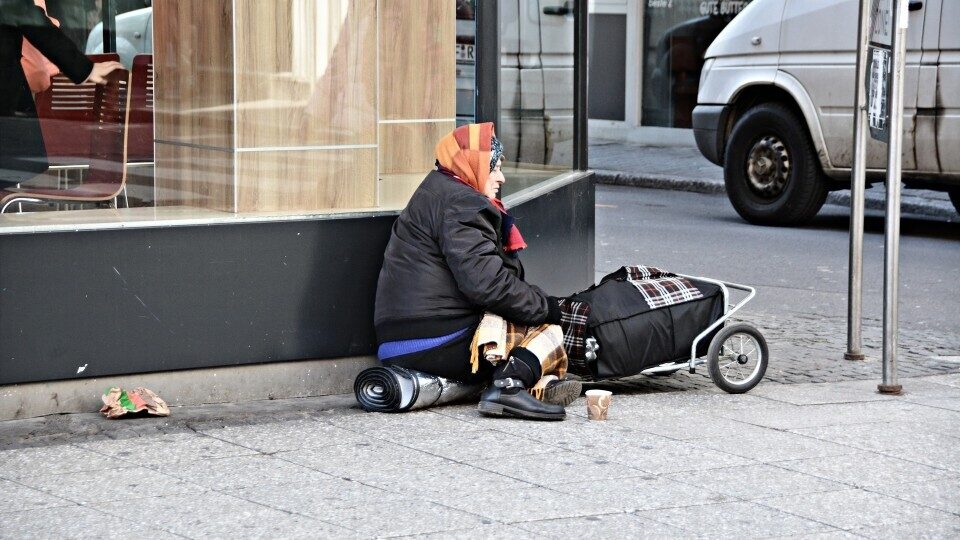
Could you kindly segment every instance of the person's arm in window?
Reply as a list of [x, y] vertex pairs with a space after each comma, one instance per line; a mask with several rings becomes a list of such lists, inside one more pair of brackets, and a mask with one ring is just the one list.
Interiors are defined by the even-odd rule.
[[0, 0], [0, 23], [16, 27], [30, 43], [55, 65], [72, 81], [77, 84], [87, 81], [103, 84], [105, 76], [115, 69], [122, 66], [117, 62], [106, 62], [95, 64], [89, 60], [67, 36], [47, 18], [46, 14], [30, 0]]

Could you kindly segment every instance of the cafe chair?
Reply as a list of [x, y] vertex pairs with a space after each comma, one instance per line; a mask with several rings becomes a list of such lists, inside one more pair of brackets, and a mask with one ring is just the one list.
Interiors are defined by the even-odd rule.
[[[66, 186], [69, 180], [69, 172], [88, 167], [92, 159], [91, 153], [93, 137], [97, 130], [97, 116], [96, 111], [97, 85], [93, 83], [83, 83], [76, 85], [60, 72], [52, 77], [50, 88], [36, 95], [36, 107], [51, 173], [56, 172], [58, 184]], [[93, 62], [102, 62], [120, 59], [118, 54], [92, 54], [87, 57]], [[74, 176], [82, 179], [82, 174]]]
[[117, 198], [124, 190], [126, 179], [127, 126], [129, 121], [130, 71], [119, 69], [110, 74], [105, 85], [97, 87], [95, 95], [96, 127], [91, 140], [89, 169], [82, 183], [68, 188], [50, 188], [23, 186], [11, 189], [0, 201], [0, 213], [4, 213], [13, 205], [20, 203], [36, 203], [43, 204], [51, 202], [78, 203], [94, 203], [110, 201], [113, 207], [118, 207]]

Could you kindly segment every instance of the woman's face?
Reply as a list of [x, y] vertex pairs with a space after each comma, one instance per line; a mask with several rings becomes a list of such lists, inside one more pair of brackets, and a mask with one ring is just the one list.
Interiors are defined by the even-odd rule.
[[503, 161], [501, 157], [498, 161], [495, 167], [491, 172], [488, 178], [485, 186], [484, 193], [487, 197], [492, 199], [496, 197], [501, 185], [506, 181], [501, 168]]

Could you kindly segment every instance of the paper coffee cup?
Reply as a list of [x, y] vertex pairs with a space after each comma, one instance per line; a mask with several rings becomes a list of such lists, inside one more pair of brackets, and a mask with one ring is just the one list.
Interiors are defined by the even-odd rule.
[[609, 408], [612, 398], [612, 392], [604, 390], [592, 389], [594, 390], [588, 390], [585, 394], [587, 402], [587, 410], [589, 420], [607, 420]]

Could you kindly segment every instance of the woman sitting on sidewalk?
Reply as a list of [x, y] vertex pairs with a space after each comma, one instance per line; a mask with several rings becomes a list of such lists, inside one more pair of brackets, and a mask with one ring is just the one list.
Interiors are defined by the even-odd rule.
[[[436, 146], [437, 168], [426, 176], [393, 226], [378, 283], [374, 320], [379, 344], [378, 356], [382, 362], [463, 382], [493, 381], [493, 385], [483, 393], [479, 407], [481, 413], [535, 419], [558, 420], [565, 418], [564, 406], [578, 397], [580, 382], [564, 380], [567, 360], [562, 344], [560, 300], [525, 282], [518, 252], [526, 246], [520, 232], [496, 195], [505, 179], [501, 170], [503, 148], [495, 136], [493, 123], [463, 125], [444, 137]], [[508, 321], [508, 346], [506, 358], [493, 364], [478, 350], [474, 334], [487, 311]]]

